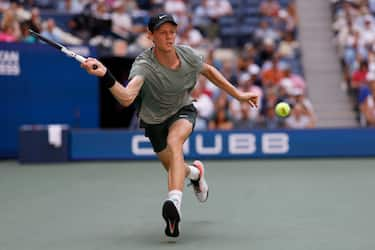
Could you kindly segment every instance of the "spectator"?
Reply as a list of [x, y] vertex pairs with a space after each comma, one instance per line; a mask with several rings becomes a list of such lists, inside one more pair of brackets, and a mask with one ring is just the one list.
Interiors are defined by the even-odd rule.
[[58, 1], [57, 4], [57, 10], [60, 12], [62, 12], [74, 14], [78, 14], [82, 12], [84, 10], [85, 4], [86, 1], [82, 0], [64, 0], [62, 1]]
[[261, 2], [260, 9], [260, 13], [265, 16], [268, 17], [272, 17], [277, 15], [280, 8], [278, 1], [274, 0], [265, 0]]
[[272, 105], [267, 105], [269, 106], [265, 107], [265, 113], [264, 118], [261, 119], [259, 123], [259, 125], [261, 128], [270, 129], [278, 129], [283, 127], [283, 120], [278, 117], [275, 113], [275, 107]]
[[202, 93], [206, 95], [212, 100], [216, 99], [220, 93], [220, 89], [217, 86], [210, 82], [209, 81], [208, 79], [203, 77], [199, 77], [198, 80], [197, 85], [199, 85], [201, 89]]
[[41, 33], [42, 35], [51, 40], [55, 41], [59, 43], [70, 45], [80, 45], [82, 44], [82, 40], [66, 32], [65, 32], [56, 26], [55, 22], [53, 19], [49, 18], [44, 25], [43, 31]]
[[230, 120], [228, 115], [226, 109], [222, 108], [220, 108], [216, 113], [213, 118], [213, 119], [209, 121], [209, 129], [212, 130], [229, 130], [233, 129], [233, 122]]
[[364, 23], [363, 25], [359, 25], [357, 26], [357, 30], [359, 33], [360, 40], [360, 44], [364, 46], [367, 44], [372, 44], [375, 40], [375, 30], [373, 17], [369, 15], [368, 15], [364, 17]]
[[230, 99], [226, 92], [219, 90], [219, 94], [218, 95], [214, 100], [215, 112], [216, 112], [221, 109], [228, 111], [230, 103]]
[[285, 34], [284, 32], [283, 40], [281, 40], [278, 51], [278, 54], [282, 57], [290, 59], [293, 59], [297, 58], [298, 54], [299, 47], [299, 43], [293, 39], [293, 36], [291, 32], [286, 32]]
[[214, 112], [214, 105], [210, 97], [205, 93], [204, 92], [204, 84], [202, 84], [206, 78], [200, 76], [199, 79], [198, 83], [194, 89], [191, 93], [192, 98], [196, 101], [193, 103], [196, 108], [198, 113], [196, 121], [196, 129], [201, 130], [206, 130], [208, 127], [208, 123], [209, 119], [213, 116]]
[[303, 78], [299, 75], [295, 73], [293, 73], [290, 67], [286, 67], [284, 71], [282, 80], [280, 81], [286, 80], [290, 80], [291, 82], [291, 88], [294, 88], [302, 90], [302, 92], [304, 92], [306, 88], [306, 84]]
[[184, 1], [180, 0], [166, 0], [164, 3], [164, 8], [165, 12], [169, 13], [175, 16], [178, 16], [187, 12], [187, 7]]
[[42, 23], [40, 15], [40, 12], [38, 8], [33, 8], [31, 11], [31, 17], [29, 21], [28, 20], [30, 28], [31, 29], [39, 33], [41, 32], [42, 28]]
[[36, 38], [30, 34], [29, 30], [30, 28], [29, 24], [27, 22], [23, 22], [22, 24], [21, 22], [21, 32], [22, 36], [21, 37], [21, 41], [28, 43], [34, 43], [36, 42]]
[[113, 7], [113, 12], [111, 16], [112, 23], [111, 24], [111, 29], [112, 33], [119, 37], [128, 41], [132, 40], [133, 38], [132, 28], [133, 26], [131, 17], [127, 12], [126, 5], [120, 0], [118, 0], [114, 2]]
[[14, 31], [14, 27], [11, 25], [4, 25], [4, 26], [0, 32], [0, 42], [7, 42], [11, 43], [12, 42], [16, 42], [18, 39]]
[[296, 103], [293, 107], [290, 116], [285, 119], [285, 123], [287, 128], [300, 129], [307, 128], [311, 128], [315, 127], [315, 125], [313, 117], [311, 117], [311, 115], [301, 103]]
[[127, 55], [128, 51], [128, 43], [125, 41], [121, 39], [117, 39], [113, 41], [112, 52], [113, 56], [120, 57], [125, 57]]
[[264, 91], [264, 98], [262, 98], [262, 114], [265, 114], [266, 112], [265, 108], [270, 107], [275, 107], [278, 102], [279, 102], [280, 98], [276, 87], [266, 87]]
[[296, 4], [295, 0], [291, 0], [287, 6], [287, 15], [281, 18], [284, 18], [286, 22], [286, 31], [289, 32], [290, 32], [296, 36], [297, 30], [298, 16]]
[[111, 19], [111, 15], [109, 12], [109, 8], [105, 2], [104, 0], [99, 0], [95, 2], [93, 3], [95, 4], [91, 5], [91, 12], [94, 18], [101, 20], [109, 20]]
[[368, 84], [368, 92], [367, 96], [362, 98], [363, 100], [359, 105], [361, 116], [361, 121], [363, 126], [366, 126], [375, 127], [375, 74], [374, 72], [370, 72], [367, 76]]
[[261, 87], [263, 86], [263, 82], [262, 81], [259, 77], [260, 69], [258, 65], [254, 63], [253, 63], [248, 66], [248, 72], [250, 75], [251, 80], [253, 83], [253, 85]]
[[242, 105], [241, 107], [241, 103], [234, 99], [231, 99], [229, 109], [230, 107], [230, 117], [235, 121], [242, 121], [247, 120], [252, 121], [253, 124], [255, 124], [259, 117], [259, 111], [261, 110], [261, 106], [262, 92], [261, 88], [255, 85], [251, 76], [249, 73], [243, 73], [240, 77], [239, 81], [239, 85], [238, 88], [243, 91], [253, 91], [258, 94], [260, 102], [258, 109], [251, 109], [250, 107], [246, 108], [248, 113], [245, 118], [241, 116], [243, 116], [244, 111]]
[[[206, 63], [208, 63], [212, 65], [217, 69], [220, 71], [221, 71], [223, 67], [223, 64], [222, 60], [217, 59], [214, 54], [215, 50], [216, 49], [212, 46], [208, 46], [207, 51], [207, 55], [206, 53], [205, 59]], [[230, 78], [229, 75], [225, 75], [229, 77], [226, 79], [230, 79]], [[234, 83], [230, 80], [229, 80], [232, 84]]]
[[284, 76], [282, 71], [279, 66], [279, 58], [278, 56], [274, 56], [274, 57], [272, 60], [271, 68], [264, 70], [261, 76], [264, 86], [274, 86], [279, 84], [279, 83], [283, 77]]
[[360, 65], [359, 69], [353, 72], [351, 80], [351, 88], [353, 92], [354, 90], [355, 96], [356, 94], [357, 96], [359, 87], [364, 84], [366, 80], [366, 76], [368, 72], [368, 63], [366, 60], [362, 60], [360, 63]]
[[197, 28], [206, 36], [209, 32], [211, 24], [211, 20], [209, 16], [209, 12], [207, 2], [209, 1], [207, 0], [201, 0], [201, 4], [200, 4], [193, 10], [192, 21], [193, 26]]
[[187, 27], [189, 24], [189, 18], [187, 10], [187, 6], [185, 2], [182, 0], [166, 0], [164, 4], [164, 11], [173, 15], [176, 20], [179, 24], [178, 28], [178, 32], [179, 34], [183, 32]]
[[137, 55], [147, 48], [151, 48], [153, 45], [151, 40], [147, 38], [147, 33], [143, 33], [139, 35], [133, 43], [129, 45], [128, 50], [128, 55], [129, 57], [133, 57]]
[[216, 39], [217, 39], [218, 34], [219, 30], [218, 21], [221, 17], [231, 15], [233, 14], [233, 10], [231, 5], [229, 1], [227, 0], [203, 0], [202, 3], [202, 8], [196, 10], [196, 15], [199, 16], [202, 21], [206, 19], [205, 18], [206, 14], [209, 21], [208, 27], [205, 27], [205, 33], [208, 39], [212, 41]]
[[316, 115], [311, 101], [305, 96], [303, 90], [298, 88], [292, 88], [290, 91], [290, 93], [291, 99], [289, 99], [289, 103], [296, 104], [301, 104], [305, 109], [306, 113], [310, 118], [313, 122], [313, 124], [315, 124], [317, 119], [316, 120]]
[[231, 5], [229, 1], [227, 0], [207, 0], [208, 15], [212, 20], [216, 21], [221, 17], [231, 15], [233, 14], [233, 10]]
[[179, 43], [186, 44], [194, 48], [197, 48], [202, 47], [205, 42], [203, 37], [199, 30], [195, 29], [191, 23], [189, 23], [185, 29], [181, 34]]
[[17, 1], [13, 1], [11, 4], [10, 9], [13, 10], [14, 13], [17, 21], [20, 23], [21, 23], [30, 19], [31, 15], [29, 11], [25, 10], [25, 9], [21, 3]]
[[272, 59], [276, 53], [277, 49], [276, 46], [275, 41], [269, 38], [263, 41], [256, 60], [258, 65], [263, 66], [263, 64], [267, 61], [273, 60]]
[[15, 10], [9, 9], [4, 12], [3, 17], [1, 21], [1, 29], [2, 37], [3, 41], [12, 42], [18, 41], [19, 40], [21, 36], [20, 25], [16, 18], [16, 15], [14, 11]]
[[243, 130], [249, 130], [255, 127], [256, 122], [251, 116], [250, 118], [249, 108], [247, 104], [245, 103], [241, 103], [239, 109], [239, 119], [235, 120], [234, 125], [234, 129]]
[[230, 59], [226, 59], [222, 61], [222, 67], [221, 71], [224, 76], [225, 76], [227, 80], [233, 84], [231, 85], [237, 86], [238, 82], [237, 84], [238, 77], [237, 79], [237, 74], [234, 63], [234, 60]]
[[283, 78], [278, 86], [277, 90], [278, 100], [277, 102], [281, 102], [294, 103], [294, 99], [291, 98], [294, 96], [294, 89], [292, 80], [288, 78]]
[[259, 44], [263, 41], [267, 41], [267, 42], [271, 41], [275, 41], [279, 39], [280, 37], [278, 31], [272, 28], [266, 20], [264, 20], [259, 23], [259, 27], [255, 30], [254, 35], [255, 41], [258, 45]]
[[55, 22], [52, 18], [48, 19], [44, 25], [46, 27], [42, 29], [41, 35], [42, 35], [48, 39], [55, 41], [59, 43], [62, 43], [62, 41], [55, 33], [55, 29], [56, 27]]

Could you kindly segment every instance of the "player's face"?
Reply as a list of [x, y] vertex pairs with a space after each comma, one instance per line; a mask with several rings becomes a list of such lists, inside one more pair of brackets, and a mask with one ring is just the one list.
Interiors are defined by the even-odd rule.
[[171, 23], [163, 23], [158, 29], [154, 31], [151, 35], [152, 40], [157, 48], [166, 52], [171, 51], [174, 47], [176, 37], [177, 33], [177, 27]]

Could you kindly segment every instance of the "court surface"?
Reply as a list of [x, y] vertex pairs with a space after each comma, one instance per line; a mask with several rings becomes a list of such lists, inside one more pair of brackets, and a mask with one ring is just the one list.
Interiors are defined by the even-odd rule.
[[166, 196], [166, 175], [157, 161], [138, 162], [86, 162], [63, 164], [33, 165], [20, 165], [14, 161], [0, 161], [0, 250], [86, 250], [101, 249], [105, 250], [130, 249], [204, 249], [299, 250], [303, 249], [332, 250], [366, 250], [375, 249], [375, 159], [332, 159], [312, 160], [301, 160], [206, 161], [207, 176], [210, 187], [210, 196], [207, 204], [198, 204], [189, 187], [185, 189], [183, 200], [183, 213], [182, 236], [176, 243], [168, 243], [163, 236], [164, 225], [161, 216], [161, 205]]

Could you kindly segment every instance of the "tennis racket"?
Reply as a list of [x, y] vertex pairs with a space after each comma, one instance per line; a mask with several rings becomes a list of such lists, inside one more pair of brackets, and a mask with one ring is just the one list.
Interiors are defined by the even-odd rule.
[[[30, 34], [40, 40], [44, 42], [62, 52], [66, 55], [73, 58], [79, 62], [82, 63], [86, 60], [86, 58], [70, 50], [64, 46], [47, 38], [36, 32], [30, 29], [29, 30]], [[93, 68], [94, 70], [98, 68], [98, 66], [97, 65], [93, 65]]]

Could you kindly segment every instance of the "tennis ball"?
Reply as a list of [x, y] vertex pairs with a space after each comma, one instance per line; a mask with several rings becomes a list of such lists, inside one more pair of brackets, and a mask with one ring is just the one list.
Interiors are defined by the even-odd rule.
[[275, 113], [280, 117], [285, 117], [289, 115], [290, 111], [290, 107], [288, 103], [284, 102], [281, 102], [277, 104], [275, 108]]

